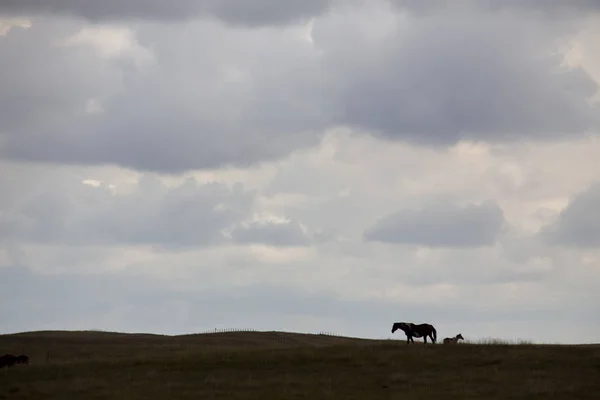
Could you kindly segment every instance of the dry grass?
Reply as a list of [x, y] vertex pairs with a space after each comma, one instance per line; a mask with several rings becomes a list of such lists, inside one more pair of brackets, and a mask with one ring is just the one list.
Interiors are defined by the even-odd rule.
[[[497, 344], [423, 345], [407, 346], [404, 341], [381, 341], [283, 333], [229, 333], [172, 337], [153, 335], [129, 335], [95, 332], [39, 332], [26, 334], [0, 336], [0, 353], [19, 353], [24, 351], [31, 356], [31, 365], [0, 370], [0, 399], [219, 399], [412, 399], [597, 399], [600, 393], [600, 346], [557, 346]], [[46, 363], [46, 351], [50, 352], [50, 361]]]

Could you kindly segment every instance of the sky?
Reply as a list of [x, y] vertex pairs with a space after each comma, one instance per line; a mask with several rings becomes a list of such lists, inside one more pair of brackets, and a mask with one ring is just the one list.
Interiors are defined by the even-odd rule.
[[405, 339], [390, 329], [394, 321], [432, 322], [441, 338], [461, 333], [467, 340], [494, 338], [552, 343], [598, 343], [600, 330], [600, 5], [597, 1], [281, 0], [108, 0], [96, 3], [65, 0], [2, 0], [0, 10], [0, 333], [53, 329], [82, 329], [179, 334], [226, 328], [332, 333], [360, 337]]

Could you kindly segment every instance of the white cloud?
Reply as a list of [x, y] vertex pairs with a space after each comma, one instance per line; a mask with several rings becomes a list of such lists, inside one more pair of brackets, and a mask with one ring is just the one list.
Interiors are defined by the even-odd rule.
[[0, 18], [0, 36], [4, 36], [8, 35], [12, 28], [21, 28], [26, 29], [31, 28], [32, 24], [30, 20], [22, 18]]
[[130, 57], [139, 67], [153, 61], [153, 55], [151, 51], [140, 45], [135, 36], [135, 34], [130, 28], [119, 26], [85, 26], [76, 33], [60, 41], [60, 44], [66, 46], [89, 46], [96, 50], [101, 57], [111, 59], [111, 58]]

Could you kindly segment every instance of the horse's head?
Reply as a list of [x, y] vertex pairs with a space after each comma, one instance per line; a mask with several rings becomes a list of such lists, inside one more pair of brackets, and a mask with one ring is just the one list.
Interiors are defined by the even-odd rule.
[[459, 333], [456, 337], [458, 341], [458, 339], [460, 339], [464, 340], [463, 336], [461, 336], [463, 335]]
[[402, 322], [395, 322], [393, 325], [391, 332], [393, 333], [397, 330], [400, 329], [404, 330], [406, 323]]

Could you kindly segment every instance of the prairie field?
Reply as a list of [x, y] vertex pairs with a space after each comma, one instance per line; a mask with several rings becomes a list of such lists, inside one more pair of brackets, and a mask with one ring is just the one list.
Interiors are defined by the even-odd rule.
[[0, 369], [0, 399], [260, 399], [568, 399], [600, 399], [600, 345], [545, 345], [500, 343], [443, 345], [406, 344], [402, 335], [396, 340], [375, 340], [277, 332], [240, 332], [174, 336], [88, 332], [49, 331], [0, 336], [0, 354], [28, 354], [31, 364]]

